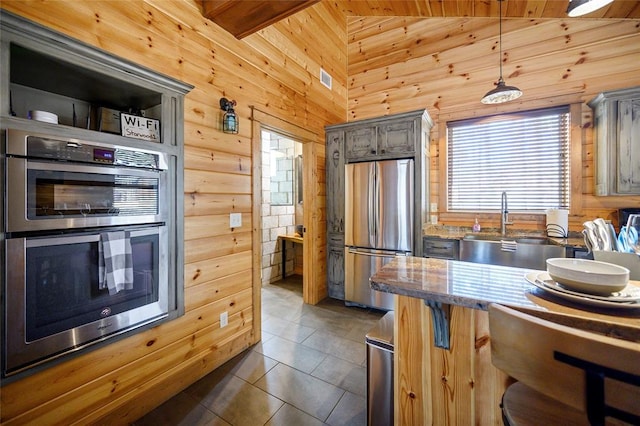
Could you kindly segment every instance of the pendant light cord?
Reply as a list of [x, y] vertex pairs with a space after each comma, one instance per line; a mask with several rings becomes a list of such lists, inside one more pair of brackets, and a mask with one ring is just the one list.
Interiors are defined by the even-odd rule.
[[502, 7], [502, 1], [504, 0], [498, 0], [499, 4], [499, 56], [500, 72], [500, 76], [499, 81], [503, 80], [502, 63], [502, 15], [501, 11]]
[[507, 86], [504, 81], [503, 76], [502, 29], [502, 2], [507, 0], [497, 0], [499, 2], [499, 69], [500, 73], [498, 81], [495, 84], [496, 87], [488, 92], [481, 100], [482, 103], [487, 104], [496, 104], [510, 101], [516, 99], [522, 95], [522, 91], [514, 86]]

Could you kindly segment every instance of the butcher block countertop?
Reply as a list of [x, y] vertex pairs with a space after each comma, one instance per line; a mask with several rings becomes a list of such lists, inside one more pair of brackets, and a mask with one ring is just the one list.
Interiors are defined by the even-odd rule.
[[[430, 258], [398, 257], [386, 265], [370, 279], [372, 288], [384, 292], [421, 299], [426, 302], [445, 304], [481, 310], [487, 310], [489, 303], [498, 303], [562, 324], [633, 341], [640, 342], [640, 303], [637, 309], [613, 309], [576, 303], [556, 296], [534, 286], [525, 279], [525, 275], [532, 270], [509, 267]], [[640, 286], [640, 281], [631, 281], [630, 284]]]

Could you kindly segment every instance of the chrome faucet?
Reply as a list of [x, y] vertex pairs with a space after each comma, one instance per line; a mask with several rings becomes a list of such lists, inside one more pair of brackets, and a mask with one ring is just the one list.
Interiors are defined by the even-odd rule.
[[502, 191], [501, 200], [501, 235], [506, 236], [507, 231], [506, 226], [514, 223], [509, 221], [508, 212], [507, 197], [507, 193]]

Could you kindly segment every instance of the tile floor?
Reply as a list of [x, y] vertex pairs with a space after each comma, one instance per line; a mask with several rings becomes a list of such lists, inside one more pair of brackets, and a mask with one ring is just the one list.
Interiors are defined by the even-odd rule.
[[292, 276], [282, 281], [262, 287], [262, 341], [231, 360], [134, 423], [136, 426], [183, 425], [341, 425], [366, 425], [366, 354], [364, 336], [385, 312], [346, 306], [341, 301], [326, 299], [316, 306], [306, 305], [302, 303], [302, 282], [300, 276]]

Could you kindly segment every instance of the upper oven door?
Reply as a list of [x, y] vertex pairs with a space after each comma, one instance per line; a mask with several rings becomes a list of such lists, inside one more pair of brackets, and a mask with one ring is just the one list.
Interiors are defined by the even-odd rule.
[[6, 206], [7, 232], [34, 231], [165, 222], [167, 215], [167, 205], [166, 201], [167, 171], [108, 166], [76, 164], [58, 161], [36, 160], [9, 156], [6, 160], [7, 186], [7, 201]]

